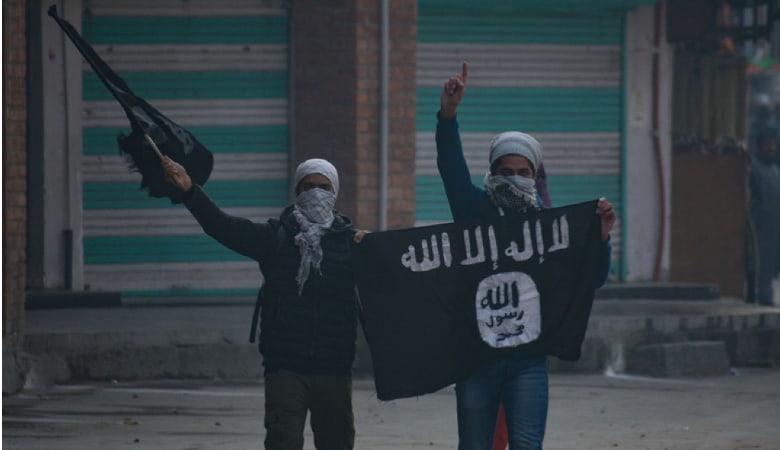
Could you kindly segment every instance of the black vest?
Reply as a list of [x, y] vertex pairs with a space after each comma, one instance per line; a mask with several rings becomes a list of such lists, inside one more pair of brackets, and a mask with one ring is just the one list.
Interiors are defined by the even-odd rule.
[[277, 245], [278, 253], [273, 263], [264, 268], [265, 284], [262, 289], [262, 305], [260, 329], [260, 351], [263, 355], [266, 371], [286, 369], [306, 374], [333, 375], [350, 375], [355, 354], [357, 317], [357, 303], [350, 257], [353, 231], [348, 218], [337, 214], [333, 225], [321, 239], [323, 258], [318, 272], [312, 268], [301, 294], [296, 280], [301, 259], [299, 249], [293, 239], [300, 229], [288, 207], [274, 224], [283, 228], [285, 233], [274, 233], [279, 237], [284, 236], [284, 240]]

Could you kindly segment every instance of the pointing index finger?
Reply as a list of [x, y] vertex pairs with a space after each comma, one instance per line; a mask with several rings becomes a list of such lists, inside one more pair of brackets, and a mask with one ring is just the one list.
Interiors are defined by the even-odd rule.
[[462, 78], [464, 82], [467, 80], [468, 74], [468, 63], [467, 61], [463, 61], [462, 68]]

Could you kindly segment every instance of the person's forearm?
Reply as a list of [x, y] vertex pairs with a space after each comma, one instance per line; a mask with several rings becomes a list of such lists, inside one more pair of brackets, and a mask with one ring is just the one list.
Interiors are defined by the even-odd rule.
[[441, 119], [455, 119], [457, 114], [457, 109], [454, 107], [450, 107], [443, 105], [441, 105], [438, 113], [438, 117]]
[[222, 211], [208, 196], [200, 186], [194, 185], [191, 190], [187, 192], [184, 203], [201, 226], [205, 233], [233, 251], [254, 259], [259, 259], [261, 250], [261, 241], [258, 226], [245, 218], [231, 216]]
[[469, 170], [466, 163], [458, 128], [457, 119], [447, 119], [439, 116], [436, 132], [437, 160], [437, 166], [444, 185], [453, 219], [457, 221], [473, 219], [474, 209], [479, 202], [482, 191], [472, 184]]

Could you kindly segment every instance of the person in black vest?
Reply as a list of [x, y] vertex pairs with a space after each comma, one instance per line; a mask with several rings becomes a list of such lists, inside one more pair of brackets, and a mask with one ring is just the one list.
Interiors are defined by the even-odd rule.
[[302, 162], [297, 168], [294, 181], [296, 201], [284, 209], [278, 218], [259, 223], [226, 214], [210, 199], [201, 187], [193, 183], [182, 166], [166, 157], [162, 163], [168, 182], [185, 192], [184, 203], [208, 235], [232, 250], [257, 261], [266, 281], [261, 291], [260, 348], [265, 370], [265, 448], [276, 450], [302, 450], [306, 417], [309, 412], [315, 447], [320, 450], [345, 450], [353, 448], [355, 432], [351, 390], [352, 386], [351, 372], [356, 350], [357, 305], [349, 251], [353, 242], [360, 242], [365, 232], [355, 230], [349, 219], [334, 209], [339, 187], [337, 169], [324, 159], [312, 159]]

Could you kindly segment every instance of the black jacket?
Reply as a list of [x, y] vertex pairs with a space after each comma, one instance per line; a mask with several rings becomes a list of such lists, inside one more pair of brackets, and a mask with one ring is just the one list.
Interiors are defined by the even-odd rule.
[[305, 374], [338, 375], [350, 375], [355, 353], [357, 314], [357, 304], [350, 258], [354, 230], [348, 218], [337, 213], [333, 224], [321, 240], [323, 255], [320, 273], [312, 269], [300, 296], [296, 279], [300, 262], [299, 248], [293, 241], [300, 228], [292, 214], [292, 206], [287, 206], [278, 219], [272, 219], [265, 223], [256, 223], [247, 219], [228, 215], [218, 208], [198, 185], [187, 194], [184, 202], [207, 234], [225, 246], [258, 262], [266, 281], [261, 290], [262, 304], [260, 335], [260, 349], [266, 371], [285, 369]]

